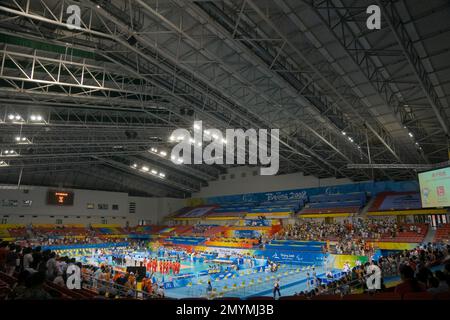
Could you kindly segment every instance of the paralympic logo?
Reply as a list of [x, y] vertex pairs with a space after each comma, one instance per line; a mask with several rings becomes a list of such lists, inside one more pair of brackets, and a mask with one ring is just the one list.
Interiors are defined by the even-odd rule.
[[[226, 129], [224, 134], [218, 129], [209, 129], [203, 130], [203, 125], [202, 121], [195, 121], [193, 128], [193, 136], [188, 129], [180, 128], [173, 131], [169, 139], [177, 144], [172, 148], [171, 155], [172, 162], [176, 164], [205, 164], [209, 165], [218, 164], [224, 164], [231, 165], [238, 164], [261, 165], [260, 172], [261, 175], [275, 175], [279, 169], [279, 129], [271, 129], [270, 134], [268, 129], [248, 129], [245, 131], [242, 129]], [[204, 147], [203, 142], [209, 143]], [[270, 148], [270, 155], [267, 153]]]

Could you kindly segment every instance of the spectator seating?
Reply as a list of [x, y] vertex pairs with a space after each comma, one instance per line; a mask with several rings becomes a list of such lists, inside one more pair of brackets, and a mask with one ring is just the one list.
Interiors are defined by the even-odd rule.
[[332, 213], [336, 214], [343, 213], [348, 213], [353, 214], [358, 212], [360, 208], [359, 206], [351, 206], [349, 207], [333, 207], [327, 208], [329, 207], [319, 208], [307, 208], [303, 209], [300, 213], [301, 215], [306, 214], [321, 214]]
[[[43, 287], [46, 291], [50, 293], [52, 296], [64, 299], [90, 299], [98, 295], [96, 292], [86, 289], [72, 290], [62, 286], [60, 286], [49, 281], [46, 281]], [[0, 296], [5, 292], [9, 292], [12, 287], [14, 286], [17, 281], [15, 277], [7, 275], [6, 273], [0, 272]]]
[[300, 215], [311, 214], [353, 214], [358, 212], [366, 203], [367, 199], [365, 193], [361, 192], [356, 193], [342, 194], [337, 194], [331, 195], [325, 194], [313, 196], [309, 197], [309, 202], [304, 209], [300, 211]]
[[376, 197], [374, 201], [368, 211], [371, 212], [381, 211], [404, 210], [421, 209], [420, 194], [417, 192], [380, 192]]
[[303, 295], [299, 295], [301, 296], [282, 296], [278, 299], [282, 301], [285, 300], [298, 300], [296, 301], [301, 300], [307, 300], [307, 297]]
[[428, 292], [412, 292], [410, 293], [405, 293], [402, 298], [404, 300], [433, 300], [434, 298], [433, 294], [432, 294]]
[[189, 210], [184, 210], [179, 213], [172, 219], [176, 220], [186, 220], [199, 219], [204, 217], [215, 210], [217, 206], [213, 205], [201, 205], [203, 206], [192, 207], [191, 206]]
[[317, 295], [312, 297], [311, 300], [323, 301], [324, 300], [340, 300], [342, 299], [340, 295]]
[[228, 228], [224, 226], [210, 225], [196, 225], [188, 232], [183, 234], [183, 235], [188, 236], [196, 236], [200, 235], [206, 237], [204, 238], [209, 238], [218, 236]]
[[190, 211], [195, 208], [192, 206], [186, 206], [188, 207], [183, 207], [180, 209], [176, 211], [169, 215], [169, 218], [175, 218], [184, 214]]
[[[288, 214], [297, 212], [304, 204], [303, 200], [279, 200], [275, 201], [253, 202], [224, 203], [219, 206], [217, 205], [193, 207], [189, 207], [189, 209], [181, 210], [179, 214], [173, 216], [175, 220], [183, 218], [184, 216], [192, 218], [193, 217], [204, 217], [208, 219], [235, 218], [237, 219], [242, 218], [247, 214], [258, 214], [262, 215], [274, 213], [288, 213]], [[196, 210], [200, 210], [203, 208], [206, 210], [201, 216], [195, 215], [191, 217], [190, 214]]]
[[0, 272], [0, 280], [5, 286], [5, 284], [11, 287], [17, 282], [17, 279], [3, 272]]
[[37, 224], [32, 226], [33, 233], [38, 234], [44, 235], [47, 237], [57, 237], [78, 236], [86, 236], [89, 234], [89, 230], [85, 226], [77, 224], [58, 225], [54, 224]]
[[[403, 224], [398, 226], [398, 230], [397, 234], [395, 238], [387, 234], [383, 234], [381, 238], [376, 241], [389, 242], [399, 242], [416, 243], [420, 243], [423, 241], [427, 234], [429, 226], [427, 223], [417, 223], [415, 224]], [[416, 231], [410, 231], [412, 226]]]
[[399, 294], [392, 292], [381, 292], [370, 296], [370, 299], [373, 300], [391, 300], [389, 301], [401, 300], [401, 296]]
[[199, 245], [205, 242], [205, 237], [197, 237], [177, 236], [173, 236], [175, 237], [170, 237], [165, 239], [165, 242], [173, 244], [184, 245]]
[[445, 293], [433, 294], [426, 292], [407, 293], [402, 296], [393, 292], [379, 292], [372, 294], [364, 293], [344, 295], [345, 296], [337, 295], [322, 295], [314, 296], [310, 298], [303, 296], [284, 296], [279, 299], [282, 300], [318, 300], [322, 301], [327, 300], [345, 300], [349, 301], [362, 300], [369, 300], [374, 301], [378, 300], [389, 301], [396, 301], [403, 300], [407, 301], [414, 300], [450, 300], [450, 293]]
[[450, 292], [442, 292], [444, 293], [439, 293], [434, 296], [436, 300], [450, 300]]
[[104, 235], [121, 235], [126, 234], [126, 232], [120, 225], [112, 224], [111, 225], [107, 224], [92, 224], [91, 226], [93, 231], [99, 236]]
[[25, 225], [17, 224], [8, 224], [6, 225], [0, 225], [0, 238], [2, 239], [13, 238], [18, 239], [25, 238], [27, 235], [27, 231]]
[[450, 239], [450, 224], [442, 224], [437, 227], [434, 240], [436, 242], [449, 241]]

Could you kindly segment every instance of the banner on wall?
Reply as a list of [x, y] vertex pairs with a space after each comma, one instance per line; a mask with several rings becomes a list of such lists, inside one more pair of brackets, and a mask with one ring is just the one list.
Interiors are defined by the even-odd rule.
[[234, 237], [239, 238], [259, 238], [261, 235], [261, 233], [257, 230], [234, 230]]
[[255, 254], [259, 256], [263, 256], [268, 259], [275, 262], [290, 264], [313, 265], [322, 265], [325, 261], [329, 254], [306, 252], [301, 252], [281, 250], [256, 250]]
[[235, 195], [212, 197], [201, 199], [208, 204], [218, 204], [234, 202], [255, 202], [274, 201], [297, 200], [303, 200], [312, 195], [329, 194], [335, 194], [361, 192], [365, 192], [371, 194], [372, 196], [384, 191], [404, 192], [408, 191], [415, 192], [419, 192], [419, 186], [417, 181], [413, 180], [409, 181], [398, 181], [400, 182], [389, 181], [373, 182], [373, 181], [350, 184], [327, 187], [308, 188], [288, 190], [272, 192], [254, 193]]
[[405, 194], [387, 195], [384, 199], [383, 203], [380, 206], [378, 210], [382, 211], [383, 210], [391, 210], [398, 209], [396, 210], [413, 209], [421, 209], [422, 207], [420, 195], [419, 193], [411, 193], [409, 194]]
[[56, 245], [42, 246], [42, 251], [49, 250], [64, 250], [85, 249], [95, 249], [106, 248], [121, 247], [125, 247], [129, 246], [129, 242], [120, 242], [118, 243], [110, 243], [88, 244], [83, 244], [61, 245]]
[[244, 225], [247, 226], [268, 226], [272, 225], [272, 220], [268, 219], [248, 219], [244, 220]]
[[364, 256], [346, 255], [336, 255], [332, 254], [334, 255], [330, 255], [330, 261], [332, 261], [332, 264], [334, 268], [339, 269], [343, 269], [345, 264], [347, 263], [352, 267], [356, 266], [358, 263], [362, 265], [368, 262], [368, 257]]

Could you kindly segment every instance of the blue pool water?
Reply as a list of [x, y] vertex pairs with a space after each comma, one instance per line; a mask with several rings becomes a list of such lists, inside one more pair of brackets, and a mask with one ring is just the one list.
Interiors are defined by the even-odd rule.
[[[236, 277], [212, 281], [212, 286], [215, 291], [214, 295], [221, 297], [229, 297], [250, 298], [253, 296], [271, 296], [274, 283], [276, 279], [280, 279], [282, 295], [291, 295], [306, 289], [306, 272], [311, 274], [311, 270], [305, 270], [305, 266], [301, 267], [292, 265], [281, 265], [281, 268], [276, 272], [258, 272], [250, 270], [242, 270], [241, 275]], [[207, 288], [207, 283], [211, 278], [208, 276], [204, 276], [193, 279], [190, 286], [185, 287], [166, 289], [166, 296], [174, 298], [204, 297], [208, 297]], [[316, 272], [319, 277], [324, 276], [326, 271], [324, 267], [315, 267]], [[333, 273], [337, 273], [339, 270], [333, 270]]]

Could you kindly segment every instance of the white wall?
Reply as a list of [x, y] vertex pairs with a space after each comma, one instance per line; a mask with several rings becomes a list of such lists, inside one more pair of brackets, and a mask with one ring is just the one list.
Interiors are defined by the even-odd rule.
[[[305, 176], [301, 173], [297, 173], [274, 176], [260, 176], [258, 168], [244, 167], [229, 168], [227, 174], [220, 176], [217, 181], [211, 181], [207, 187], [202, 188], [199, 192], [192, 195], [193, 198], [210, 197], [214, 196], [229, 195], [251, 193], [279, 191], [285, 190], [339, 185], [353, 183], [350, 179], [345, 178], [341, 179], [332, 178], [322, 179], [318, 179], [313, 176]], [[233, 174], [235, 179], [230, 179]], [[225, 181], [221, 178], [225, 175]], [[245, 177], [242, 176], [244, 173]]]
[[[79, 223], [83, 224], [96, 223], [103, 223], [105, 219], [108, 224], [117, 224], [124, 225], [128, 222], [131, 225], [136, 225], [139, 220], [147, 220], [152, 223], [158, 223], [162, 221], [162, 217], [177, 210], [186, 204], [184, 199], [160, 198], [131, 197], [126, 193], [101, 191], [74, 189], [59, 189], [57, 190], [74, 191], [74, 202], [73, 206], [59, 206], [47, 204], [47, 190], [56, 190], [53, 188], [30, 186], [21, 186], [20, 188], [7, 186], [0, 186], [0, 218], [3, 223], [56, 223], [56, 220], [62, 220], [62, 224], [71, 223]], [[135, 213], [129, 213], [129, 202], [136, 202], [136, 209]], [[12, 207], [5, 205], [9, 200], [17, 200], [18, 203], [16, 207]], [[108, 210], [99, 209], [97, 204], [108, 204]], [[31, 200], [31, 206], [28, 207], [23, 205], [24, 200]], [[94, 204], [94, 209], [88, 209], [88, 204]], [[113, 205], [118, 205], [118, 209], [113, 211]]]
[[129, 197], [129, 201], [136, 203], [136, 211], [134, 215], [134, 219], [136, 223], [140, 220], [146, 220], [147, 224], [162, 224], [164, 217], [178, 210], [186, 205], [186, 201], [184, 199], [168, 198], [156, 198], [134, 197]]

